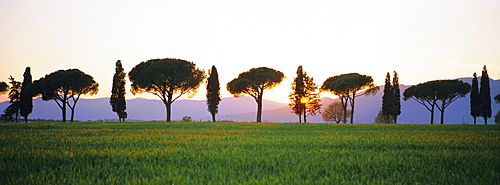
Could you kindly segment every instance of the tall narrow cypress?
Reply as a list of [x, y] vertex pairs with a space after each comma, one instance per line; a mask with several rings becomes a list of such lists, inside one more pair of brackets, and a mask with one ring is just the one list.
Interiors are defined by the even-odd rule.
[[218, 106], [221, 100], [220, 95], [220, 85], [218, 77], [218, 73], [216, 68], [213, 64], [211, 70], [209, 70], [209, 77], [207, 80], [207, 92], [206, 96], [207, 98], [207, 102], [206, 102], [208, 107], [207, 109], [211, 114], [213, 123], [214, 122], [216, 122], [216, 115], [218, 112]]
[[19, 106], [20, 104], [20, 115], [25, 118], [24, 119], [25, 124], [28, 120], [29, 113], [30, 114], [31, 114], [33, 109], [33, 105], [32, 94], [29, 89], [32, 84], [32, 77], [30, 67], [26, 67], [25, 71], [23, 75], [23, 80], [21, 88], [20, 99]]
[[384, 122], [386, 123], [390, 123], [392, 118], [391, 119], [392, 111], [392, 102], [391, 102], [393, 94], [392, 93], [392, 87], [391, 83], [390, 74], [388, 71], [385, 79], [384, 92], [384, 93], [382, 97], [382, 114], [384, 117]]
[[481, 78], [479, 94], [480, 100], [480, 116], [484, 118], [484, 123], [487, 124], [487, 119], [491, 117], [492, 112], [491, 107], [491, 101], [490, 90], [489, 77], [487, 72], [486, 65], [484, 65]]
[[473, 76], [471, 88], [470, 97], [470, 114], [473, 118], [474, 122], [474, 126], [476, 123], [476, 118], [479, 117], [480, 117], [480, 100], [479, 93], [478, 82], [476, 73], [474, 73]]
[[116, 63], [115, 73], [113, 79], [112, 89], [112, 93], [110, 99], [110, 104], [112, 107], [113, 112], [116, 112], [119, 118], [119, 122], [124, 121], [127, 117], [126, 106], [125, 93], [126, 95], [125, 86], [125, 77], [126, 75], [123, 68], [120, 60], [119, 59]]
[[394, 73], [392, 85], [392, 109], [391, 114], [394, 120], [394, 123], [397, 124], [397, 118], [401, 113], [401, 102], [400, 100], [401, 98], [399, 84], [399, 79], [398, 74], [395, 70]]

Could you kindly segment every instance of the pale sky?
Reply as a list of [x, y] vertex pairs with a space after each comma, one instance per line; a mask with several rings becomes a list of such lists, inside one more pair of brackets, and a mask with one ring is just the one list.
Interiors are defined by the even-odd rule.
[[[383, 84], [386, 73], [396, 70], [399, 74], [401, 84], [411, 85], [431, 80], [448, 79], [471, 76], [475, 72], [479, 73], [486, 63], [491, 78], [500, 80], [500, 0], [466, 0], [392, 1], [376, 0], [372, 1], [340, 0], [295, 1], [291, 0], [273, 1], [268, 0], [236, 1], [220, 0], [200, 1], [151, 1], [95, 0], [76, 1], [0, 0], [0, 81], [7, 82], [10, 74], [21, 82], [25, 67], [30, 66], [34, 80], [60, 69], [77, 68], [94, 77], [100, 86], [99, 94], [88, 98], [109, 97], [116, 60], [121, 60], [126, 72], [142, 61], [158, 58], [179, 58], [194, 62], [200, 69], [208, 70], [214, 64], [218, 69], [223, 97], [231, 96], [226, 90], [226, 84], [240, 73], [255, 67], [270, 67], [283, 72], [288, 78], [273, 90], [264, 92], [264, 98], [287, 103], [291, 84], [298, 66], [303, 65], [305, 71], [320, 85], [329, 77], [346, 73], [356, 72], [372, 76], [378, 86]], [[127, 80], [127, 99], [138, 97], [158, 99], [151, 95], [134, 96], [129, 92], [130, 84]], [[205, 88], [203, 84], [194, 99], [205, 99]], [[0, 102], [7, 100], [7, 95], [1, 95]], [[332, 96], [324, 92], [322, 96]]]

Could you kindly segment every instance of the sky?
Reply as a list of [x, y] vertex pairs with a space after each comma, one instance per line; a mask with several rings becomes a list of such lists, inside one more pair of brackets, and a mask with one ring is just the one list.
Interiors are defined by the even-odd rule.
[[[295, 71], [300, 64], [319, 86], [329, 77], [354, 72], [372, 76], [376, 85], [383, 85], [386, 72], [398, 71], [400, 84], [412, 85], [432, 80], [470, 77], [475, 72], [480, 74], [483, 65], [487, 65], [489, 77], [500, 80], [500, 0], [495, 0], [393, 0], [319, 0], [313, 1], [275, 0], [232, 1], [224, 0], [141, 1], [121, 0], [92, 0], [78, 1], [56, 0], [0, 0], [0, 81], [8, 81], [9, 74], [20, 82], [25, 68], [30, 66], [34, 80], [60, 69], [77, 68], [90, 75], [99, 83], [99, 94], [85, 98], [110, 97], [116, 60], [121, 60], [126, 73], [142, 61], [159, 58], [178, 58], [194, 62], [198, 67], [207, 71], [213, 64], [217, 67], [221, 85], [221, 96], [226, 97], [233, 96], [226, 91], [226, 84], [243, 72], [255, 67], [269, 67], [283, 72], [287, 78], [273, 90], [264, 92], [264, 98], [287, 103]], [[132, 95], [128, 80], [126, 98], [158, 98], [149, 94]], [[205, 85], [201, 85], [196, 95], [191, 98], [201, 100], [205, 99]], [[0, 103], [7, 100], [7, 95], [0, 95]], [[327, 93], [321, 93], [325, 97], [334, 97]], [[190, 98], [185, 95], [180, 99]]]

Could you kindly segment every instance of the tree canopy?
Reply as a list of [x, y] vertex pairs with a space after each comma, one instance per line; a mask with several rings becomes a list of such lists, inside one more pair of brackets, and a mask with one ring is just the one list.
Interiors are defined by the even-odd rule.
[[[321, 114], [324, 121], [329, 122], [333, 122], [338, 123], [342, 122], [344, 118], [343, 113], [344, 115], [344, 111], [341, 102], [333, 102], [326, 107]], [[353, 111], [347, 110], [347, 114], [349, 117], [352, 112]]]
[[482, 71], [482, 75], [480, 81], [479, 97], [480, 107], [479, 109], [480, 117], [483, 117], [485, 125], [486, 123], [487, 125], [487, 119], [491, 117], [492, 113], [491, 106], [491, 99], [490, 90], [489, 77], [486, 66], [485, 64]]
[[257, 122], [261, 122], [262, 112], [262, 100], [264, 90], [272, 89], [280, 83], [285, 77], [283, 73], [274, 69], [265, 67], [261, 67], [257, 68], [253, 68], [248, 71], [242, 73], [236, 78], [231, 81], [227, 84], [227, 90], [236, 97], [241, 96], [247, 94], [254, 98], [257, 103]]
[[[350, 116], [350, 123], [353, 123], [355, 99], [355, 97], [365, 95], [373, 95], [378, 91], [378, 87], [374, 85], [372, 77], [366, 75], [362, 75], [357, 73], [349, 73], [336, 76], [330, 77], [324, 82], [321, 88], [322, 91], [326, 91], [338, 96], [341, 101], [344, 111], [344, 118], [343, 122], [346, 123], [347, 111], [347, 104], [350, 103], [351, 107], [352, 114]], [[365, 91], [359, 94], [357, 92], [365, 90]]]
[[32, 80], [31, 71], [30, 67], [26, 67], [25, 71], [23, 75], [23, 82], [22, 82], [19, 106], [20, 110], [20, 114], [24, 117], [24, 121], [27, 122], [29, 114], [31, 114], [33, 109], [33, 103], [32, 101], [33, 97], [33, 93], [31, 91]]
[[4, 94], [8, 92], [9, 88], [8, 84], [4, 82], [0, 82], [0, 95]]
[[218, 112], [218, 106], [221, 100], [220, 93], [220, 85], [218, 75], [217, 68], [213, 65], [211, 69], [209, 71], [209, 76], [207, 80], [207, 87], [206, 85], [207, 91], [206, 95], [207, 101], [207, 109], [211, 114], [213, 123], [214, 122], [216, 122], [216, 115]]
[[110, 100], [110, 104], [112, 107], [112, 111], [117, 113], [120, 122], [125, 120], [127, 117], [126, 106], [125, 93], [126, 95], [125, 86], [125, 82], [126, 84], [125, 77], [126, 75], [123, 68], [120, 60], [119, 59], [116, 63], [115, 72], [113, 79], [111, 95]]
[[135, 66], [129, 73], [129, 79], [131, 83], [131, 91], [133, 94], [150, 93], [159, 97], [166, 106], [166, 121], [171, 122], [171, 104], [181, 96], [188, 93], [195, 93], [202, 82], [206, 77], [205, 72], [196, 67], [195, 63], [180, 59], [165, 58], [163, 59], [152, 59], [141, 63]]
[[[431, 116], [430, 123], [433, 124], [434, 108], [437, 107], [441, 112], [441, 119], [440, 123], [443, 124], [444, 122], [444, 116], [445, 108], [457, 99], [465, 96], [470, 90], [470, 84], [457, 80], [433, 80], [435, 81], [430, 81], [409, 87], [403, 94], [404, 100], [413, 99], [424, 106], [428, 110], [431, 112]], [[437, 101], [441, 101], [441, 105], [438, 105]]]
[[313, 116], [320, 111], [321, 107], [320, 100], [320, 94], [318, 91], [317, 93], [318, 87], [314, 81], [313, 77], [308, 76], [306, 72], [304, 72], [302, 66], [299, 66], [296, 73], [297, 75], [292, 83], [292, 91], [289, 96], [291, 102], [289, 105], [292, 110], [292, 113], [296, 114], [299, 118], [299, 122], [303, 119], [306, 124], [308, 115]]
[[382, 103], [381, 116], [385, 116], [385, 118], [384, 119], [380, 119], [377, 121], [386, 121], [386, 123], [397, 123], [397, 118], [401, 113], [400, 97], [399, 80], [396, 70], [394, 73], [392, 84], [391, 85], [390, 73], [388, 72], [386, 76], [384, 90], [384, 94], [382, 98]]
[[10, 122], [14, 121], [17, 122], [20, 117], [20, 109], [21, 89], [22, 83], [18, 81], [16, 81], [11, 75], [9, 78], [11, 86], [10, 86], [8, 95], [10, 102], [9, 100], [10, 105], [5, 109], [3, 114], [1, 115], [1, 119], [5, 122]]
[[95, 95], [98, 91], [98, 83], [94, 81], [93, 77], [83, 72], [78, 69], [70, 69], [66, 70], [59, 70], [45, 76], [34, 82], [35, 90], [36, 88], [35, 95], [41, 95], [43, 100], [47, 101], [54, 100], [61, 109], [62, 112], [63, 122], [66, 122], [66, 113], [67, 105], [71, 110], [71, 122], [75, 121], [74, 120], [74, 116], [76, 105], [81, 95]]
[[470, 114], [473, 118], [474, 124], [476, 124], [476, 118], [480, 116], [480, 104], [479, 93], [478, 82], [476, 73], [474, 73], [473, 76], [472, 83], [470, 91]]

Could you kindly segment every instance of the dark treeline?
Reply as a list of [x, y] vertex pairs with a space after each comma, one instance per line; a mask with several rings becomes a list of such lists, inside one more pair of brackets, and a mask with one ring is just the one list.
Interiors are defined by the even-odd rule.
[[[119, 59], [116, 63], [115, 73], [112, 80], [110, 103], [113, 112], [117, 113], [118, 121], [124, 121], [127, 117], [125, 95], [126, 75], [131, 83], [131, 92], [135, 94], [148, 93], [158, 96], [165, 106], [167, 122], [171, 121], [171, 109], [173, 103], [184, 94], [193, 95], [206, 79], [207, 93], [207, 109], [210, 113], [215, 123], [218, 112], [218, 106], [221, 100], [218, 72], [215, 66], [208, 70], [208, 78], [204, 70], [200, 69], [192, 62], [180, 59], [166, 58], [162, 59], [153, 59], [139, 63], [126, 74]], [[296, 76], [291, 85], [292, 92], [288, 95], [292, 113], [298, 116], [298, 122], [307, 122], [307, 116], [311, 116], [321, 113], [325, 121], [341, 123], [354, 123], [355, 105], [356, 97], [375, 94], [379, 91], [379, 87], [375, 85], [371, 76], [355, 73], [349, 73], [328, 77], [320, 87], [314, 82], [314, 78], [310, 76], [303, 70], [302, 66], [298, 66]], [[66, 112], [69, 107], [71, 114], [70, 121], [73, 122], [77, 103], [82, 95], [95, 95], [99, 90], [99, 84], [94, 81], [93, 77], [77, 69], [59, 70], [51, 73], [37, 80], [32, 80], [30, 67], [26, 67], [22, 82], [16, 81], [11, 75], [9, 84], [0, 81], [0, 94], [8, 93], [10, 105], [6, 108], [1, 116], [2, 122], [18, 122], [22, 117], [26, 123], [33, 109], [33, 98], [41, 97], [45, 101], [54, 100], [61, 110], [63, 123], [67, 121]], [[430, 124], [434, 123], [434, 113], [436, 109], [440, 111], [440, 123], [444, 124], [445, 109], [456, 100], [470, 93], [470, 114], [474, 119], [474, 125], [477, 117], [483, 117], [485, 125], [492, 114], [491, 105], [491, 99], [488, 72], [484, 66], [479, 84], [476, 73], [473, 74], [472, 85], [458, 80], [435, 80], [421, 83], [410, 87], [403, 92], [403, 100], [413, 100], [424, 106], [430, 112]], [[262, 106], [264, 91], [272, 89], [281, 83], [285, 76], [282, 72], [268, 67], [258, 67], [241, 73], [227, 84], [226, 89], [236, 97], [248, 95], [255, 99], [257, 106], [256, 122], [262, 122]], [[375, 123], [397, 123], [397, 118], [401, 113], [401, 99], [398, 74], [394, 71], [392, 82], [389, 71], [386, 76], [380, 112], [375, 119]], [[320, 92], [328, 92], [339, 97], [339, 101], [328, 105], [325, 110], [321, 112]], [[500, 124], [500, 110], [495, 116], [495, 122]], [[500, 95], [496, 95], [494, 100], [500, 104]]]

